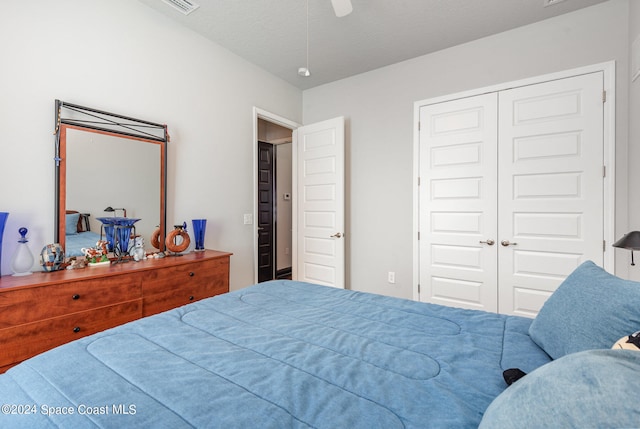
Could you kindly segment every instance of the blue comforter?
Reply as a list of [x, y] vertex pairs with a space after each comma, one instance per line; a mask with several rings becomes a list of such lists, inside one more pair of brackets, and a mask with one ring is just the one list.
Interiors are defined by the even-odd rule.
[[141, 428], [217, 427], [224, 428], [476, 428], [490, 402], [507, 387], [502, 378], [503, 368], [518, 367], [528, 372], [550, 360], [528, 337], [529, 319], [458, 309], [290, 281], [272, 281], [202, 301], [77, 340], [26, 361], [0, 376], [0, 396], [3, 406], [0, 422], [2, 428], [90, 427]]
[[92, 248], [96, 247], [96, 243], [101, 239], [101, 235], [91, 231], [87, 231], [74, 234], [67, 234], [65, 237], [65, 257], [83, 256], [82, 248]]

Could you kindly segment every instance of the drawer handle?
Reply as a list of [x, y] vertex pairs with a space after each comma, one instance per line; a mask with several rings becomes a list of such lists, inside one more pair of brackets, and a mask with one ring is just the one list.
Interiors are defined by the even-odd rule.
[[192, 277], [196, 274], [193, 272], [189, 272], [189, 276]]
[[189, 296], [189, 300], [192, 301], [194, 300], [194, 296]]
[[80, 332], [81, 328], [77, 326], [73, 328], [73, 332], [76, 333]]
[[78, 294], [74, 294], [72, 297], [73, 300], [78, 300], [80, 297], [80, 295]]

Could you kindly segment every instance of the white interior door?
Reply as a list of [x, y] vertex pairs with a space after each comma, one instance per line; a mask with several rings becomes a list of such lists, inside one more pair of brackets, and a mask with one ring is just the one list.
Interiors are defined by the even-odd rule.
[[297, 203], [293, 225], [294, 230], [293, 251], [293, 279], [341, 288], [345, 288], [345, 260], [344, 181], [344, 117], [337, 118], [301, 127], [293, 132], [293, 141], [294, 176], [295, 180], [294, 197]]
[[419, 244], [420, 272], [420, 300], [439, 304], [497, 312], [497, 286], [496, 282], [497, 256], [497, 208], [496, 181], [497, 157], [497, 95], [493, 93], [420, 107], [420, 165], [419, 230], [421, 235]]
[[603, 205], [603, 72], [598, 72], [499, 92], [499, 191], [499, 241], [499, 309], [501, 313], [534, 317], [544, 302], [559, 285], [579, 264], [588, 259], [603, 265], [604, 218]]

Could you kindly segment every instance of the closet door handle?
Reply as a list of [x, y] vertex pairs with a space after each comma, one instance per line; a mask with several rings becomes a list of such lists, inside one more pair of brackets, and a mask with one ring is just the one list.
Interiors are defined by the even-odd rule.
[[510, 246], [514, 246], [518, 244], [519, 243], [511, 242], [507, 241], [509, 240], [502, 240], [501, 243], [502, 246], [506, 247]]
[[490, 246], [491, 246], [495, 244], [495, 241], [493, 239], [489, 239], [485, 241], [480, 241], [478, 242], [482, 244], [486, 244]]

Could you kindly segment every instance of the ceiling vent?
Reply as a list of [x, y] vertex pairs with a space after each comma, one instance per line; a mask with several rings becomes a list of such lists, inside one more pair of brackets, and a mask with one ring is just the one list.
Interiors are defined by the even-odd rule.
[[183, 13], [184, 15], [188, 15], [200, 7], [199, 5], [188, 0], [163, 0], [163, 2], [169, 5]]

